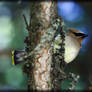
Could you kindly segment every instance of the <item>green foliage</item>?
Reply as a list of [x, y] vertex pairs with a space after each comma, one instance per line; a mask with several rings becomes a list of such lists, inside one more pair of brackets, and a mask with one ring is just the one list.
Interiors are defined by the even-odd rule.
[[27, 80], [26, 75], [25, 77], [20, 66], [16, 66], [10, 69], [5, 73], [5, 77], [7, 85], [11, 85], [10, 86], [15, 88], [18, 89], [26, 89], [27, 85], [26, 86], [27, 82], [26, 84]]

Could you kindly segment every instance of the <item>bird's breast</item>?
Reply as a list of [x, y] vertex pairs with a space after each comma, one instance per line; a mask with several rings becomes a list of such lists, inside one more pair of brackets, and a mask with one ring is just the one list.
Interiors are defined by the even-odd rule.
[[65, 62], [68, 63], [69, 63], [75, 59], [78, 54], [80, 49], [80, 45], [78, 41], [73, 37], [69, 35], [66, 35], [65, 38]]

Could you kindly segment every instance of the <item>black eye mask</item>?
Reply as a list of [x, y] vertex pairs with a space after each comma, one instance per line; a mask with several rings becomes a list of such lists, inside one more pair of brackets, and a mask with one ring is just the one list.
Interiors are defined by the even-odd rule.
[[72, 33], [76, 36], [83, 37], [87, 37], [88, 35], [82, 33], [78, 33], [74, 32]]

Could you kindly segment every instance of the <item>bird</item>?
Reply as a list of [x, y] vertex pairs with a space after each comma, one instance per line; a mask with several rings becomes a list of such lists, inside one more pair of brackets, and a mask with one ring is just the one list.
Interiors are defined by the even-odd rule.
[[82, 43], [85, 38], [86, 37], [89, 35], [85, 34], [82, 32], [76, 29], [72, 28], [71, 28], [67, 30], [69, 30], [69, 32], [65, 34], [65, 62], [68, 63], [72, 62], [78, 55], [80, 51], [80, 48], [82, 48]]
[[[83, 33], [83, 32], [80, 31], [74, 28], [68, 28], [70, 29], [66, 29], [69, 31], [65, 33], [65, 48], [64, 59], [65, 63], [69, 63], [73, 61], [78, 55], [80, 50], [81, 47], [82, 49], [82, 43], [85, 37], [89, 36], [88, 35]], [[28, 57], [28, 56], [25, 50], [13, 50], [12, 53], [12, 64], [15, 65], [19, 64], [21, 61], [25, 61], [23, 60]], [[53, 43], [54, 53], [56, 53], [57, 49], [60, 49], [62, 47], [58, 44], [62, 43], [62, 39], [60, 38], [60, 34], [58, 34], [55, 38], [54, 42]]]
[[[82, 43], [85, 37], [89, 36], [88, 35], [83, 33], [83, 32], [80, 31], [74, 28], [68, 28], [70, 29], [66, 29], [68, 30], [65, 34], [65, 47], [64, 60], [66, 64], [67, 62], [67, 64], [73, 61], [78, 55], [80, 51], [80, 48], [82, 48]], [[56, 50], [61, 48], [61, 46], [57, 44], [60, 44], [62, 41], [61, 37], [60, 39], [60, 34], [58, 34], [55, 39], [54, 46], [54, 53], [56, 53]]]

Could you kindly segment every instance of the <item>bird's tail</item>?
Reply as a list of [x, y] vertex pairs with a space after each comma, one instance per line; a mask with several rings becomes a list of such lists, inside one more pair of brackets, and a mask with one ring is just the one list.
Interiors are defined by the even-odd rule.
[[13, 50], [12, 53], [12, 64], [15, 65], [16, 65], [22, 62], [22, 60], [23, 62], [26, 55], [25, 51], [21, 50]]

